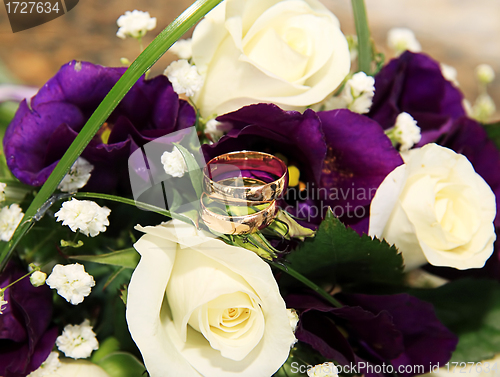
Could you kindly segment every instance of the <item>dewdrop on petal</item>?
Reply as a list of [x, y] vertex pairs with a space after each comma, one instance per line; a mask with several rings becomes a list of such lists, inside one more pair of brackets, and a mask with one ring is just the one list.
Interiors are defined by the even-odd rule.
[[330, 362], [324, 362], [326, 363], [316, 365], [313, 367], [308, 369], [307, 372], [308, 377], [336, 377], [338, 376], [338, 372], [337, 367], [334, 363]]
[[73, 232], [79, 231], [85, 235], [93, 237], [97, 236], [100, 232], [104, 232], [109, 224], [108, 217], [111, 211], [108, 207], [101, 207], [93, 201], [81, 201], [73, 198], [71, 201], [67, 201], [63, 203], [61, 208], [55, 215], [58, 222], [63, 221], [62, 225], [68, 225]]
[[40, 271], [36, 271], [31, 274], [30, 279], [31, 284], [35, 287], [38, 287], [44, 284], [45, 284], [47, 276], [46, 273]]
[[59, 264], [55, 265], [49, 277], [47, 278], [46, 283], [51, 289], [56, 289], [58, 294], [64, 298], [73, 305], [77, 305], [83, 301], [91, 292], [91, 288], [95, 286], [95, 282], [93, 277], [85, 271], [84, 266], [77, 263], [73, 264], [67, 265], [61, 265]]
[[173, 152], [164, 152], [161, 157], [161, 162], [163, 166], [165, 172], [169, 175], [173, 177], [179, 178], [183, 176], [188, 170], [185, 160], [178, 148], [174, 147]]
[[120, 16], [117, 21], [117, 25], [120, 27], [116, 34], [119, 38], [124, 39], [128, 36], [133, 38], [138, 39], [142, 38], [148, 31], [153, 30], [156, 26], [156, 18], [150, 16], [149, 12], [145, 12], [137, 10], [131, 11], [126, 11], [124, 15]]
[[91, 355], [93, 351], [99, 348], [98, 342], [88, 319], [86, 319], [79, 325], [66, 325], [62, 334], [56, 340], [56, 345], [60, 351], [64, 353], [68, 357], [75, 359], [87, 358]]
[[389, 30], [387, 40], [387, 45], [394, 51], [396, 55], [400, 55], [402, 53], [407, 50], [413, 52], [421, 52], [421, 46], [412, 30], [405, 28], [393, 28]]
[[193, 97], [202, 87], [204, 82], [203, 78], [198, 72], [196, 66], [192, 65], [185, 59], [181, 59], [173, 62], [167, 67], [164, 73], [172, 84], [174, 91], [178, 94], [186, 94], [187, 97]]
[[480, 83], [486, 85], [490, 83], [494, 80], [495, 76], [495, 73], [493, 69], [490, 65], [486, 64], [481, 64], [476, 67], [475, 73], [476, 71], [476, 76]]
[[181, 39], [176, 42], [170, 47], [169, 51], [170, 51], [175, 54], [181, 59], [190, 59], [192, 56], [192, 39], [190, 38], [188, 39]]
[[66, 192], [75, 192], [79, 189], [85, 186], [90, 178], [92, 171], [95, 167], [82, 157], [79, 157], [75, 162], [61, 182], [58, 187], [61, 191]]
[[21, 221], [24, 215], [21, 208], [18, 204], [14, 203], [9, 206], [3, 207], [0, 211], [0, 240], [7, 242], [11, 239], [14, 232]]
[[393, 143], [399, 144], [399, 150], [403, 152], [407, 151], [420, 141], [421, 137], [421, 132], [420, 127], [417, 126], [417, 123], [411, 115], [405, 112], [403, 112], [397, 116], [395, 126], [392, 128], [387, 130], [386, 133]]
[[57, 375], [56, 372], [58, 368], [62, 365], [59, 359], [59, 352], [52, 351], [47, 358], [41, 365], [39, 368], [29, 374], [28, 377], [41, 377]]

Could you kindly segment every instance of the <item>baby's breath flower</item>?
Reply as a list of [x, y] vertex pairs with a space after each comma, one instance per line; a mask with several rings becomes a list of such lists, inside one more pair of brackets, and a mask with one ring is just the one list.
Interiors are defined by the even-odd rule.
[[169, 51], [173, 52], [175, 54], [181, 59], [190, 59], [192, 56], [192, 40], [191, 38], [189, 39], [181, 39], [176, 42], [170, 47]]
[[46, 279], [47, 277], [46, 273], [40, 271], [36, 271], [31, 274], [30, 279], [31, 284], [35, 287], [38, 287], [44, 284], [45, 284]]
[[4, 298], [4, 290], [0, 290], [0, 314], [3, 314], [3, 310], [5, 310], [5, 308], [8, 303]]
[[82, 157], [79, 157], [75, 162], [66, 175], [60, 183], [58, 187], [61, 191], [66, 192], [75, 192], [86, 185], [91, 175], [90, 174], [95, 167]]
[[142, 38], [148, 31], [153, 30], [156, 26], [156, 18], [150, 16], [149, 12], [145, 12], [137, 10], [131, 11], [126, 11], [124, 15], [120, 16], [117, 21], [117, 25], [120, 27], [116, 34], [119, 38], [124, 39], [128, 36], [133, 38], [138, 39]]
[[90, 356], [93, 350], [97, 350], [99, 346], [96, 336], [88, 319], [86, 319], [79, 325], [66, 325], [62, 334], [57, 338], [56, 343], [59, 350], [65, 354], [65, 356], [70, 357], [75, 359], [86, 358]]
[[216, 119], [212, 119], [208, 121], [207, 122], [205, 128], [205, 133], [210, 135], [214, 138], [220, 138], [224, 133], [219, 127], [222, 123], [216, 120]]
[[316, 365], [313, 367], [307, 370], [307, 375], [310, 377], [336, 377], [338, 376], [338, 372], [337, 368], [335, 364], [331, 362], [327, 362], [322, 364]]
[[487, 85], [493, 81], [495, 77], [495, 73], [493, 69], [490, 65], [486, 64], [481, 64], [476, 67], [476, 76], [480, 83]]
[[394, 51], [396, 55], [400, 55], [402, 53], [407, 50], [413, 52], [421, 52], [421, 46], [412, 30], [405, 28], [393, 28], [388, 31], [387, 43], [390, 48]]
[[[293, 332], [295, 333], [299, 320], [299, 317], [295, 309], [287, 309], [288, 318], [290, 323], [290, 327], [291, 327]], [[292, 342], [291, 347], [292, 347], [296, 344], [298, 340], [296, 339]]]
[[67, 201], [63, 203], [61, 208], [55, 215], [58, 221], [63, 221], [63, 225], [69, 226], [72, 231], [75, 232], [79, 231], [85, 235], [93, 237], [97, 236], [100, 232], [104, 232], [109, 224], [108, 217], [111, 211], [108, 207], [101, 207], [93, 201], [81, 201], [73, 198], [71, 201]]
[[59, 353], [54, 351], [49, 354], [47, 359], [43, 362], [39, 368], [28, 375], [28, 377], [40, 377], [51, 376], [55, 375], [56, 370], [62, 365], [59, 359]]
[[0, 211], [0, 240], [8, 242], [11, 238], [14, 232], [21, 221], [24, 215], [21, 208], [18, 204], [14, 203], [9, 206], [3, 207]]
[[91, 288], [95, 286], [95, 282], [93, 277], [85, 271], [84, 266], [77, 263], [73, 264], [63, 265], [58, 264], [54, 266], [52, 272], [46, 281], [46, 284], [52, 289], [56, 289], [58, 294], [74, 305], [81, 303], [91, 292]]
[[4, 201], [5, 199], [5, 189], [7, 185], [4, 183], [0, 183], [0, 202]]
[[185, 59], [181, 59], [173, 62], [167, 67], [164, 73], [172, 84], [174, 91], [178, 94], [186, 93], [186, 96], [191, 97], [203, 87], [203, 77], [198, 72], [196, 66], [192, 65]]
[[397, 116], [395, 125], [393, 128], [386, 130], [386, 133], [391, 140], [396, 144], [400, 144], [399, 150], [403, 152], [408, 150], [412, 148], [415, 144], [419, 142], [421, 138], [421, 132], [420, 127], [417, 126], [417, 123], [411, 115], [405, 112], [403, 112]]
[[441, 63], [440, 66], [443, 77], [448, 81], [449, 81], [458, 87], [459, 85], [457, 78], [457, 71], [454, 67]]
[[472, 108], [472, 117], [478, 121], [484, 123], [488, 122], [490, 117], [495, 113], [496, 109], [495, 103], [491, 97], [486, 93], [481, 93], [477, 98]]
[[166, 173], [174, 177], [180, 178], [188, 171], [186, 163], [181, 153], [175, 146], [172, 152], [164, 152], [161, 157], [161, 162]]

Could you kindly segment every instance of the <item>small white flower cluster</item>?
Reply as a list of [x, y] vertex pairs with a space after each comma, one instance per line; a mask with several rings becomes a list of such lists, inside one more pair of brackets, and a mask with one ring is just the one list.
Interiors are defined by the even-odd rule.
[[457, 71], [454, 67], [447, 65], [443, 63], [440, 63], [440, 66], [441, 72], [444, 78], [452, 83], [456, 86], [458, 87], [459, 83], [457, 79]]
[[354, 112], [361, 114], [368, 113], [372, 104], [375, 90], [375, 81], [372, 76], [368, 76], [363, 72], [358, 72], [352, 76], [352, 78], [347, 81], [343, 89], [339, 95], [328, 99], [320, 106], [320, 110], [329, 110], [346, 108]]
[[39, 368], [28, 375], [28, 377], [46, 377], [55, 375], [56, 370], [62, 365], [59, 359], [59, 353], [54, 351], [49, 354], [47, 359], [43, 362]]
[[117, 25], [120, 27], [116, 34], [119, 38], [124, 39], [128, 36], [133, 38], [138, 39], [142, 38], [148, 31], [153, 30], [156, 26], [157, 21], [156, 18], [150, 16], [149, 12], [145, 12], [137, 10], [131, 12], [126, 10], [125, 14], [120, 16], [117, 21]]
[[109, 224], [108, 217], [111, 211], [108, 207], [101, 207], [96, 203], [92, 201], [81, 201], [73, 198], [71, 201], [67, 201], [63, 203], [61, 208], [55, 215], [58, 221], [63, 221], [63, 225], [69, 226], [72, 231], [75, 232], [79, 231], [85, 235], [93, 237], [97, 236], [100, 232], [104, 232]]
[[58, 187], [61, 191], [66, 192], [75, 192], [79, 189], [85, 186], [90, 178], [92, 171], [95, 167], [82, 157], [79, 157], [75, 162], [66, 175], [60, 183]]
[[422, 50], [420, 44], [416, 38], [412, 30], [405, 28], [393, 28], [389, 30], [387, 40], [387, 45], [394, 51], [397, 56], [407, 50], [413, 52], [419, 52]]
[[95, 282], [93, 277], [85, 271], [84, 266], [77, 263], [73, 264], [67, 265], [55, 265], [49, 277], [46, 281], [46, 284], [52, 289], [56, 289], [58, 294], [74, 305], [81, 303], [91, 292], [91, 288], [95, 286]]
[[181, 94], [185, 93], [187, 97], [192, 97], [202, 88], [204, 80], [202, 76], [198, 72], [196, 66], [192, 65], [185, 59], [181, 59], [171, 63], [166, 69], [164, 73], [172, 84], [174, 90], [177, 94]]
[[184, 59], [189, 60], [192, 56], [192, 39], [190, 38], [188, 39], [181, 39], [176, 42], [170, 47], [169, 51], [170, 51], [177, 55], [180, 59]]
[[4, 201], [6, 197], [5, 196], [5, 189], [7, 185], [4, 183], [0, 183], [0, 202], [3, 202]]
[[[298, 325], [299, 319], [299, 317], [296, 310], [294, 309], [287, 309], [288, 318], [290, 323], [290, 327], [291, 327], [293, 332], [295, 333], [296, 330]], [[296, 344], [298, 340], [296, 339], [292, 342], [291, 347], [292, 347]]]
[[405, 112], [403, 112], [397, 116], [395, 125], [393, 128], [386, 130], [386, 134], [394, 143], [399, 144], [399, 150], [402, 152], [408, 151], [410, 149], [421, 140], [421, 132], [420, 127], [417, 126], [417, 123], [411, 115]]
[[480, 83], [486, 85], [491, 83], [495, 78], [495, 73], [493, 69], [490, 65], [486, 64], [481, 64], [476, 67], [475, 73], [476, 71], [476, 76]]
[[210, 135], [213, 139], [217, 139], [221, 137], [224, 133], [219, 127], [222, 123], [216, 120], [217, 119], [212, 119], [208, 121], [207, 120], [205, 127], [205, 133]]
[[0, 290], [0, 314], [3, 314], [3, 310], [5, 310], [5, 307], [8, 303], [9, 302], [4, 299], [4, 290]]
[[79, 325], [66, 325], [62, 334], [56, 340], [56, 344], [59, 350], [65, 354], [65, 356], [77, 359], [86, 358], [90, 356], [93, 351], [98, 349], [99, 345], [96, 336], [88, 319], [86, 319]]
[[327, 362], [325, 363], [316, 365], [313, 367], [308, 369], [306, 374], [310, 377], [336, 377], [338, 376], [338, 372], [337, 368], [335, 364], [331, 362]]
[[21, 208], [18, 204], [14, 203], [9, 206], [3, 207], [0, 211], [0, 240], [8, 242], [11, 239], [14, 232], [21, 221], [24, 215]]
[[482, 64], [476, 67], [476, 77], [478, 81], [479, 85], [480, 94], [476, 99], [472, 107], [471, 116], [478, 121], [482, 123], [487, 123], [492, 115], [496, 112], [496, 107], [494, 102], [490, 95], [488, 94], [487, 87], [495, 78], [495, 73], [492, 67], [486, 64]]
[[183, 176], [188, 170], [185, 160], [178, 148], [174, 147], [173, 152], [164, 152], [161, 157], [161, 162], [166, 173], [171, 176], [179, 178]]

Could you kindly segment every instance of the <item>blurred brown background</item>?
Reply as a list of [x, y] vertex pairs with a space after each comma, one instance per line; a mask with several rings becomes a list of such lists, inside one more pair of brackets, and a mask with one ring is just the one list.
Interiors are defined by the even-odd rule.
[[[9, 26], [6, 9], [0, 5], [0, 59], [16, 78], [29, 85], [41, 86], [56, 72], [61, 65], [73, 59], [85, 60], [104, 65], [118, 66], [121, 56], [133, 60], [139, 53], [138, 42], [132, 39], [121, 40], [115, 36], [117, 30], [116, 19], [127, 10], [137, 9], [149, 12], [158, 22], [157, 28], [145, 37], [144, 42], [148, 43], [190, 4], [192, 0], [80, 0], [79, 4], [71, 11], [60, 18], [34, 28], [13, 34]], [[477, 86], [474, 77], [474, 68], [481, 63], [488, 63], [495, 69], [497, 77], [488, 90], [500, 109], [500, 0], [366, 0], [371, 31], [378, 48], [385, 52], [387, 31], [393, 27], [409, 27], [414, 31], [424, 51], [441, 62], [455, 67], [458, 71], [458, 79], [467, 99], [473, 101], [477, 94]], [[355, 34], [350, 0], [322, 0], [325, 5], [335, 13], [340, 20], [344, 33]], [[153, 74], [160, 74], [175, 57], [169, 52], [153, 67]], [[498, 108], [495, 119], [500, 118]]]

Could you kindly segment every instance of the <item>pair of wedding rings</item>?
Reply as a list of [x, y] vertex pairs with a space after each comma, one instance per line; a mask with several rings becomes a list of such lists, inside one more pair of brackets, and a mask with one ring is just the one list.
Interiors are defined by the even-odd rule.
[[277, 206], [276, 201], [286, 189], [288, 181], [288, 170], [286, 164], [275, 156], [260, 152], [244, 151], [223, 154], [209, 161], [203, 171], [203, 186], [204, 192], [200, 200], [201, 206], [201, 216], [206, 225], [212, 230], [224, 234], [249, 234], [265, 228], [273, 221], [277, 214]]

